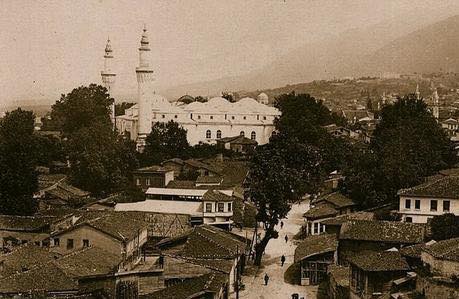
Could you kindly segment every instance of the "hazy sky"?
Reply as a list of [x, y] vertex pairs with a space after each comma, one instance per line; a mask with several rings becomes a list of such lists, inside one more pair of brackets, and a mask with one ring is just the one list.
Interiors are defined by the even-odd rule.
[[135, 70], [141, 31], [145, 22], [149, 32], [158, 89], [186, 83], [196, 82], [245, 73], [261, 67], [287, 51], [331, 34], [336, 34], [357, 27], [367, 26], [410, 15], [417, 14], [421, 19], [426, 16], [443, 17], [459, 13], [459, 0], [427, 0], [423, 1], [405, 0], [306, 0], [300, 1], [284, 0], [173, 1], [169, 0], [125, 1], [36, 1], [0, 0], [0, 104], [5, 105], [14, 100], [38, 99], [44, 103], [56, 100], [61, 93], [66, 93], [76, 86], [93, 82], [100, 83], [100, 74], [107, 35], [111, 39], [115, 57], [114, 69], [117, 73], [117, 94], [132, 94], [136, 92]]

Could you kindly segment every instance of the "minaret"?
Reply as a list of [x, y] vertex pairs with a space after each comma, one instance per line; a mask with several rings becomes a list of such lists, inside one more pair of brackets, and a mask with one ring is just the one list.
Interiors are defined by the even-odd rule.
[[435, 88], [432, 96], [433, 104], [433, 114], [434, 118], [438, 121], [439, 117], [439, 98], [438, 93], [436, 88]]
[[[113, 59], [113, 53], [110, 40], [108, 37], [107, 42], [105, 49], [104, 62], [104, 69], [101, 73], [102, 80], [104, 87], [106, 87], [111, 97], [113, 97], [113, 90], [116, 77], [116, 75], [112, 70], [111, 68]], [[110, 108], [110, 117], [111, 119], [113, 124], [115, 125], [115, 106], [114, 102], [113, 102]]]
[[138, 88], [138, 97], [137, 101], [138, 105], [138, 124], [137, 149], [141, 152], [143, 151], [145, 144], [145, 139], [151, 131], [152, 125], [152, 110], [150, 98], [153, 93], [153, 80], [154, 82], [153, 70], [150, 65], [150, 49], [146, 26], [144, 27], [140, 43], [139, 54], [139, 65], [136, 69]]
[[417, 100], [420, 100], [421, 99], [420, 94], [419, 88], [419, 84], [417, 84], [415, 94]]

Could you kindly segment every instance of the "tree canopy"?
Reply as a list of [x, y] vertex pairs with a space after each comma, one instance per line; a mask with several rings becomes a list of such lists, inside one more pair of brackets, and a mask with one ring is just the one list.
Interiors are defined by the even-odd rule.
[[430, 223], [431, 230], [431, 234], [436, 241], [444, 240], [459, 237], [459, 217], [451, 213], [447, 213], [442, 215], [434, 216]]
[[19, 109], [7, 113], [0, 123], [0, 214], [27, 215], [32, 215], [36, 210], [37, 204], [32, 195], [37, 191], [38, 185], [37, 174], [35, 170], [37, 163], [37, 157], [35, 144], [34, 127], [34, 114], [30, 111], [26, 111]]

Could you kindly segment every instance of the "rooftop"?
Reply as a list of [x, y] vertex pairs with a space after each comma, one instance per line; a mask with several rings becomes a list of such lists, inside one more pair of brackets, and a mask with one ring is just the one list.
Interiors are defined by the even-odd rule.
[[335, 216], [338, 214], [338, 211], [333, 207], [329, 204], [323, 203], [309, 209], [308, 211], [303, 214], [303, 217], [313, 220], [318, 219], [327, 218]]
[[162, 173], [172, 171], [164, 167], [157, 165], [152, 165], [154, 166], [150, 166], [137, 169], [133, 172], [138, 173], [145, 173], [154, 172], [158, 172]]
[[367, 241], [375, 241], [391, 243], [397, 243], [414, 244], [423, 242], [425, 233], [425, 225], [422, 224], [412, 223], [397, 222], [385, 221], [352, 220], [345, 223], [341, 226], [340, 234], [339, 238], [341, 239]]
[[244, 136], [238, 135], [237, 136], [229, 137], [225, 137], [217, 140], [217, 143], [228, 143], [233, 144], [252, 145], [256, 145], [258, 144], [257, 141], [251, 139]]
[[434, 257], [438, 259], [453, 261], [455, 262], [459, 262], [459, 238], [452, 238], [454, 239], [442, 240], [421, 249], [430, 254]]
[[375, 272], [386, 271], [406, 271], [410, 269], [408, 264], [405, 259], [401, 256], [400, 252], [396, 251], [370, 252], [363, 252], [362, 253], [349, 258], [350, 263], [365, 271]]
[[315, 203], [323, 202], [327, 202], [332, 204], [337, 208], [342, 208], [352, 206], [356, 204], [349, 198], [339, 192], [334, 192], [322, 196], [317, 199]]
[[410, 196], [440, 198], [459, 199], [459, 176], [448, 176], [441, 178], [424, 183], [410, 188], [400, 190], [398, 193], [401, 196]]
[[30, 232], [41, 231], [47, 228], [57, 218], [50, 216], [24, 216], [4, 215], [0, 215], [0, 230], [17, 231], [25, 231]]
[[294, 258], [295, 262], [311, 257], [315, 255], [336, 251], [338, 246], [338, 242], [337, 238], [335, 234], [323, 234], [319, 235], [312, 235], [305, 238], [298, 246], [295, 250]]
[[350, 275], [349, 267], [341, 266], [333, 264], [329, 265], [327, 269], [330, 275], [339, 286], [345, 287], [349, 287]]
[[222, 180], [223, 180], [222, 177], [218, 176], [199, 176], [196, 180], [195, 184], [221, 184]]
[[353, 220], [373, 220], [375, 219], [375, 215], [371, 212], [370, 212], [361, 211], [357, 212], [341, 215], [322, 221], [321, 223], [325, 225], [339, 225], [339, 226], [348, 221]]
[[232, 196], [230, 196], [224, 193], [217, 190], [209, 190], [204, 194], [203, 199], [203, 201], [213, 201], [218, 202], [229, 201], [233, 201], [233, 200]]

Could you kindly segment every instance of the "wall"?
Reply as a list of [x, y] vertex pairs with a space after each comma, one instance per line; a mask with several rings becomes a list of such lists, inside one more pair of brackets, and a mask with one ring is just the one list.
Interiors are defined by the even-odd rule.
[[[83, 239], [88, 239], [90, 243], [90, 246], [94, 246], [102, 249], [106, 251], [114, 254], [121, 255], [122, 250], [122, 246], [121, 242], [89, 226], [85, 225], [63, 233], [51, 238], [51, 251], [60, 253], [61, 254], [66, 254], [73, 251], [83, 248]], [[74, 247], [71, 249], [67, 249], [67, 239], [74, 239]], [[54, 238], [60, 238], [60, 246], [54, 246]]]
[[43, 241], [49, 238], [49, 233], [42, 233], [24, 232], [20, 232], [10, 231], [0, 230], [0, 248], [6, 247], [8, 246], [7, 241], [4, 240], [4, 238], [9, 238], [11, 237], [17, 239], [21, 243], [24, 241], [30, 242], [31, 240], [38, 241], [40, 242], [40, 246], [43, 246]]
[[438, 275], [450, 278], [453, 274], [457, 276], [459, 276], [459, 262], [438, 259], [433, 257], [433, 256], [428, 253], [423, 251], [421, 254], [421, 258], [424, 264], [430, 264], [430, 268], [432, 272], [436, 275]]
[[432, 278], [426, 277], [422, 277], [418, 276], [416, 283], [416, 291], [420, 293], [420, 294], [424, 294], [426, 299], [435, 299], [439, 298], [446, 299], [452, 299], [459, 298], [459, 286], [449, 283], [442, 282], [438, 280]]
[[[399, 212], [402, 216], [402, 221], [406, 222], [406, 217], [412, 217], [413, 223], [427, 223], [428, 218], [432, 218], [432, 217], [437, 215], [441, 215], [445, 213], [453, 213], [459, 216], [459, 201], [454, 199], [445, 199], [428, 198], [416, 197], [404, 196], [400, 196], [399, 205]], [[437, 200], [437, 211], [430, 211], [430, 200]], [[450, 211], [443, 211], [443, 201], [445, 200], [450, 201]], [[405, 203], [407, 199], [411, 199], [411, 205], [410, 209], [405, 209]], [[420, 209], [415, 209], [415, 200], [420, 200]]]

